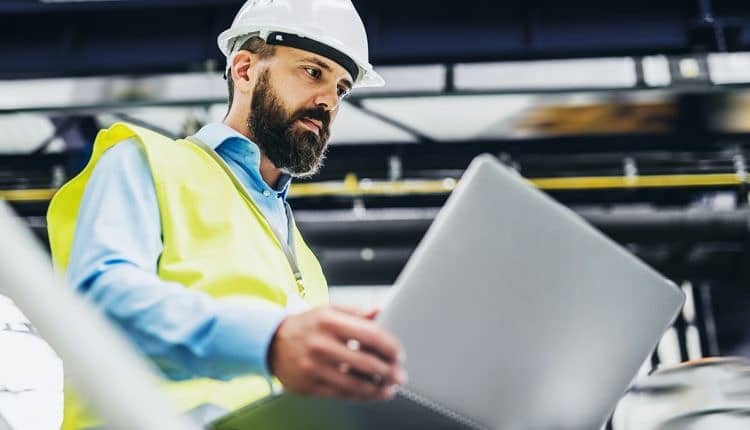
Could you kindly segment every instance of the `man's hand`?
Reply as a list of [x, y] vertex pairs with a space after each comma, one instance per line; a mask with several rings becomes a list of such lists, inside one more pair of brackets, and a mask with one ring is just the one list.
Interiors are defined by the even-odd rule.
[[394, 396], [396, 386], [406, 384], [406, 374], [403, 368], [403, 350], [398, 340], [381, 328], [373, 320], [378, 311], [363, 311], [341, 306], [328, 306], [289, 316], [281, 323], [275, 334], [269, 349], [269, 362], [272, 373], [280, 380], [288, 392], [325, 397], [335, 397], [359, 401], [388, 399]]

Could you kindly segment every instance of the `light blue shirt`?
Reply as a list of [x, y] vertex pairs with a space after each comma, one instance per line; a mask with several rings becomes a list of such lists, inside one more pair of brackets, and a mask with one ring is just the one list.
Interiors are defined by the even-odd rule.
[[[250, 373], [269, 376], [266, 358], [270, 342], [286, 311], [270, 304], [229, 303], [215, 300], [203, 292], [188, 289], [178, 283], [164, 281], [157, 276], [157, 264], [163, 249], [159, 208], [149, 167], [139, 144], [129, 138], [104, 153], [92, 174], [81, 203], [66, 280], [122, 328], [144, 353], [151, 357], [168, 378], [179, 379], [202, 377], [226, 380], [239, 375]], [[288, 235], [285, 200], [291, 177], [283, 174], [275, 190], [265, 183], [260, 174], [260, 152], [257, 145], [224, 124], [214, 123], [205, 126], [196, 134], [197, 138], [215, 150], [226, 162], [245, 187], [270, 224], [284, 236]]]

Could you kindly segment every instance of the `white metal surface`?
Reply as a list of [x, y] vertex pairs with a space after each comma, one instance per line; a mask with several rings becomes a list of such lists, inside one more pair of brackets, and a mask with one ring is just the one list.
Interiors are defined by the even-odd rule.
[[[0, 295], [0, 414], [8, 428], [43, 430], [59, 429], [62, 421], [63, 395], [63, 371], [61, 361], [47, 344], [31, 330], [28, 320], [9, 299]], [[0, 422], [0, 429], [4, 429], [2, 422]]]
[[53, 271], [47, 255], [4, 202], [0, 202], [0, 231], [3, 238], [0, 242], [0, 293], [10, 297], [34, 324], [42, 336], [55, 350], [63, 360], [66, 372], [89, 399], [93, 408], [115, 429], [129, 430], [136, 429], [197, 429], [198, 427], [177, 413], [177, 409], [155, 388], [156, 376], [143, 359], [136, 354], [131, 346], [93, 309], [69, 289], [64, 287]]

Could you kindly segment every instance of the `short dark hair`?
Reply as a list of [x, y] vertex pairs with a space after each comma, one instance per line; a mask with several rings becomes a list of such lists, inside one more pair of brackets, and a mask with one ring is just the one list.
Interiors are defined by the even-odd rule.
[[[272, 57], [276, 52], [276, 47], [266, 43], [266, 41], [257, 36], [253, 36], [246, 40], [238, 50], [246, 50], [258, 55], [262, 59]], [[228, 97], [228, 107], [231, 108], [233, 102], [234, 92], [234, 84], [232, 78], [231, 71], [227, 70]]]

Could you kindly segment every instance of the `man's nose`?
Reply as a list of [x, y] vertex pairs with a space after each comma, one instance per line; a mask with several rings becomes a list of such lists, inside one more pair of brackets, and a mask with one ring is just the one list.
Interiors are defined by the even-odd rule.
[[317, 108], [321, 108], [327, 111], [332, 111], [338, 108], [339, 100], [338, 93], [338, 89], [334, 87], [333, 89], [325, 89], [320, 91], [316, 96], [314, 102]]

